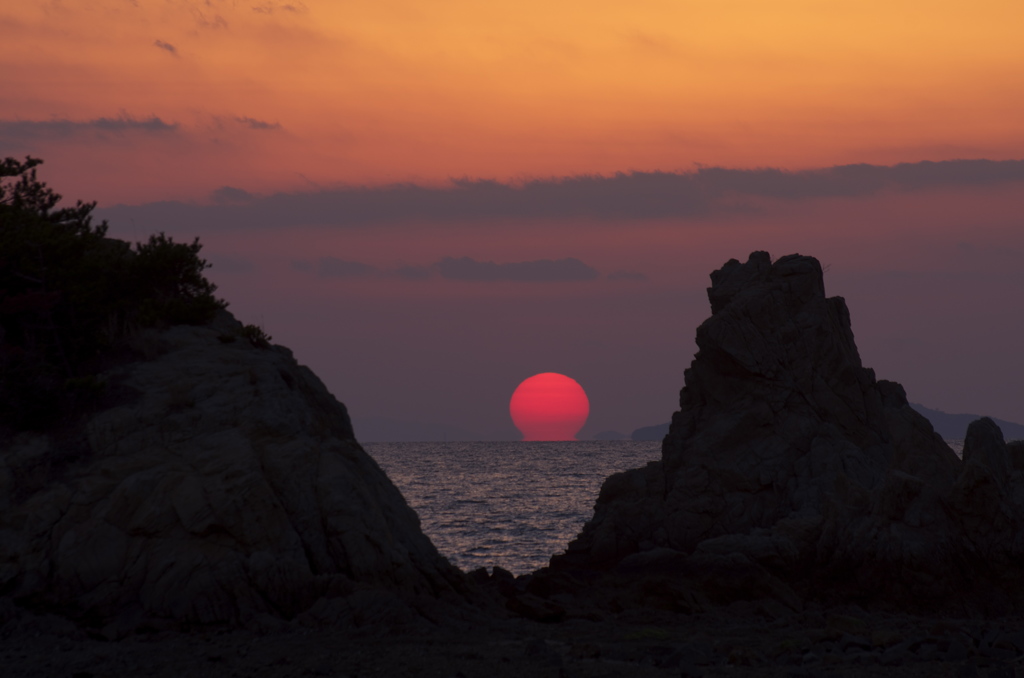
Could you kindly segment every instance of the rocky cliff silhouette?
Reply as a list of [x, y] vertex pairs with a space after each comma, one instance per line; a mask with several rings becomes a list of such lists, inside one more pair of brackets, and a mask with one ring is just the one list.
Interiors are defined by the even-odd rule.
[[376, 594], [440, 597], [463, 585], [461, 572], [449, 565], [420, 530], [418, 518], [386, 475], [356, 442], [347, 412], [310, 370], [297, 364], [287, 349], [253, 340], [230, 314], [223, 310], [210, 325], [141, 331], [129, 343], [144, 357], [99, 375], [125, 395], [115, 407], [100, 408], [72, 432], [18, 433], [0, 456], [0, 591], [30, 609], [56, 611], [116, 637], [136, 629], [217, 623], [244, 624], [266, 617], [291, 618], [304, 613], [337, 622], [390, 602]]
[[861, 364], [844, 299], [825, 296], [821, 266], [813, 257], [793, 255], [772, 262], [767, 252], [754, 252], [745, 264], [732, 259], [713, 274], [708, 294], [713, 314], [697, 330], [698, 353], [685, 373], [685, 382], [659, 462], [611, 477], [603, 484], [594, 514], [581, 533], [532, 585], [534, 592], [547, 593], [578, 576], [662, 577], [656, 598], [684, 609], [700, 600], [770, 599], [797, 608], [809, 599], [920, 609], [1019, 610], [1024, 590], [1024, 475], [1024, 449], [1008, 449], [997, 426], [987, 418], [971, 424], [961, 461], [934, 431], [926, 419], [911, 408], [901, 385], [879, 379]]

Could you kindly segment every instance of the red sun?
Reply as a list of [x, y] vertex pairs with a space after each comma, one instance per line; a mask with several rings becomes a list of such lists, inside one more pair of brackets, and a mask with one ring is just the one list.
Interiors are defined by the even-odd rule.
[[573, 440], [586, 421], [589, 413], [589, 401], [583, 388], [574, 380], [562, 374], [548, 372], [535, 375], [523, 381], [516, 389], [511, 398], [509, 407], [512, 420], [527, 441]]

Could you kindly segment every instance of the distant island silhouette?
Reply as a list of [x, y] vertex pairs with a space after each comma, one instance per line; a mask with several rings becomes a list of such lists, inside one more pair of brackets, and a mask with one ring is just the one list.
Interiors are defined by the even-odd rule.
[[[951, 414], [916, 403], [910, 403], [911, 407], [928, 419], [937, 433], [945, 439], [956, 440], [961, 440], [965, 438], [970, 423], [986, 415], [968, 414]], [[999, 426], [1007, 441], [1024, 439], [1024, 424], [1016, 423], [992, 417], [990, 418]]]
[[[912, 408], [927, 418], [937, 433], [945, 439], [950, 440], [961, 440], [965, 438], [968, 427], [971, 422], [979, 419], [984, 415], [968, 414], [950, 414], [915, 403], [909, 403]], [[629, 437], [634, 441], [652, 441], [661, 440], [669, 433], [670, 423], [636, 428]], [[999, 419], [993, 417], [992, 420], [999, 426], [1007, 440], [1015, 440], [1024, 439], [1024, 425]]]
[[670, 423], [661, 424], [643, 427], [634, 430], [629, 438], [634, 441], [661, 441], [669, 431]]

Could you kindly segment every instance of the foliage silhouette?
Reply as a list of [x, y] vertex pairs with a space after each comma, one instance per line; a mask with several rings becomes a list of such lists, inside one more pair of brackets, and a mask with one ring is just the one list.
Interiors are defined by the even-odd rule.
[[197, 237], [191, 244], [177, 243], [162, 233], [134, 245], [106, 237], [107, 222], [93, 225], [91, 213], [97, 204], [78, 201], [74, 207], [56, 207], [62, 198], [35, 176], [40, 160], [28, 156], [23, 163], [11, 157], [0, 162], [0, 427], [16, 430], [48, 428], [89, 400], [104, 386], [94, 377], [105, 355], [142, 327], [206, 323], [227, 304], [214, 296], [215, 287], [202, 273], [210, 265], [198, 256], [201, 248]]
[[255, 347], [260, 348], [268, 348], [272, 341], [272, 337], [264, 331], [260, 326], [249, 324], [243, 327], [241, 334], [245, 338]]

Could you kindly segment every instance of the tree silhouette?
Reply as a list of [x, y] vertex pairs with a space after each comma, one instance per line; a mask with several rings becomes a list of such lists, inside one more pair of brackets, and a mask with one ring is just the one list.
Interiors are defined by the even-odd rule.
[[106, 237], [107, 223], [93, 224], [91, 214], [96, 204], [78, 201], [74, 207], [57, 208], [62, 197], [37, 178], [35, 168], [43, 161], [27, 156], [24, 162], [9, 157], [0, 162], [0, 424], [14, 430], [47, 428], [73, 409], [82, 387], [97, 388], [94, 376], [104, 354], [123, 344], [123, 340], [141, 327], [206, 323], [226, 304], [214, 296], [215, 286], [202, 275], [209, 264], [198, 256], [201, 248], [197, 237], [191, 244], [176, 243], [161, 232], [136, 245]]

